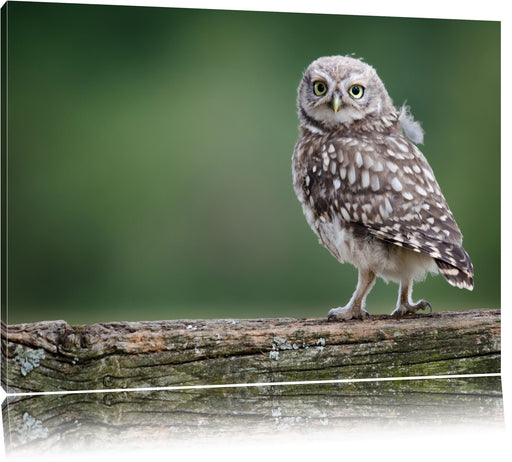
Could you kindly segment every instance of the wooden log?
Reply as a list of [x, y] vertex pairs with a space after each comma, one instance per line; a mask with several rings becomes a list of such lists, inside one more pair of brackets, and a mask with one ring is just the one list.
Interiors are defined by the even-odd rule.
[[269, 383], [299, 381], [489, 373], [498, 373], [500, 369], [500, 310], [470, 310], [409, 316], [399, 320], [383, 315], [374, 316], [372, 320], [331, 323], [324, 319], [186, 320], [147, 322], [117, 322], [72, 326], [63, 321], [51, 321], [6, 326], [2, 324], [2, 383], [8, 393], [74, 390], [88, 390], [245, 383]]
[[326, 383], [294, 385], [188, 389], [184, 390], [102, 392], [31, 396], [9, 395], [2, 406], [6, 449], [9, 455], [24, 456], [52, 455], [51, 451], [95, 449], [122, 450], [188, 443], [195, 445], [214, 439], [244, 441], [268, 441], [284, 438], [291, 434], [296, 437], [318, 439], [331, 436], [337, 439], [364, 434], [370, 438], [383, 429], [399, 431], [400, 438], [405, 438], [404, 429], [421, 431], [450, 427], [461, 428], [478, 426], [499, 429], [503, 426], [503, 401], [499, 376], [438, 379], [387, 380], [370, 382]]

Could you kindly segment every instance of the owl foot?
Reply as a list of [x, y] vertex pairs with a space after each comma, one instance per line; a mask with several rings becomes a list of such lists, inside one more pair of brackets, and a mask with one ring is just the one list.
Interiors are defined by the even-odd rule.
[[358, 308], [353, 306], [348, 306], [346, 307], [340, 307], [331, 309], [328, 314], [328, 321], [347, 321], [351, 319], [362, 319], [366, 318], [371, 319], [370, 315], [367, 311], [362, 308]]
[[391, 316], [395, 316], [397, 318], [401, 317], [409, 313], [413, 314], [420, 310], [424, 310], [428, 307], [432, 314], [432, 307], [430, 303], [424, 300], [421, 300], [415, 304], [407, 303], [403, 303], [398, 306], [391, 314]]

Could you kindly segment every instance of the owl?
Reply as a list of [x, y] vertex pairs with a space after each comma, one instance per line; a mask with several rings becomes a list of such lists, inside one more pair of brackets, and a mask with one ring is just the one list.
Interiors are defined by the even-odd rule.
[[428, 162], [415, 144], [423, 143], [423, 130], [405, 105], [396, 109], [375, 69], [361, 60], [345, 56], [331, 56], [318, 58], [307, 68], [299, 85], [297, 102], [300, 135], [292, 156], [293, 185], [307, 221], [321, 243], [340, 263], [349, 262], [358, 269], [358, 284], [346, 306], [330, 309], [327, 320], [340, 321], [370, 317], [365, 308], [365, 300], [377, 277], [399, 284], [398, 301], [392, 315], [399, 317], [432, 307], [428, 301], [412, 301], [413, 282], [424, 279], [427, 274], [439, 272], [452, 286], [473, 290], [473, 268], [470, 258], [462, 246], [462, 236]]

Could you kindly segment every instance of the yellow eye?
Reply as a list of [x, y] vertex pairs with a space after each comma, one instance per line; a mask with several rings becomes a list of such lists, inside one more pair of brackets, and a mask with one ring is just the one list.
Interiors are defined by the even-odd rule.
[[352, 85], [349, 90], [350, 95], [354, 98], [356, 99], [360, 99], [363, 96], [364, 92], [364, 87], [363, 87], [360, 85]]
[[325, 82], [321, 81], [316, 81], [315, 83], [314, 81], [313, 87], [315, 95], [320, 96], [324, 95], [327, 91], [327, 86]]

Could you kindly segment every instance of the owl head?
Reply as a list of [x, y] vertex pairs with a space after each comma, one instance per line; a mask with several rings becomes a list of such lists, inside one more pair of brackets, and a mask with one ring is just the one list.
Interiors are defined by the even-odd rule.
[[357, 59], [345, 56], [330, 56], [320, 58], [311, 63], [305, 72], [298, 89], [298, 111], [302, 122], [310, 122], [315, 121], [317, 125], [332, 129], [336, 128], [342, 125], [348, 126], [357, 121], [363, 119], [369, 122], [373, 119], [377, 120], [397, 112], [384, 86], [373, 67]]

